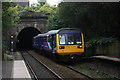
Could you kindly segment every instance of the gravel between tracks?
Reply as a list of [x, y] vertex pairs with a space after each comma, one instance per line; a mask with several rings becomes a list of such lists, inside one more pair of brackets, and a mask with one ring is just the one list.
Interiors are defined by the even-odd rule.
[[[76, 64], [77, 66], [73, 65], [72, 67], [76, 68], [76, 69], [81, 71], [82, 69], [81, 70], [80, 65], [82, 66], [86, 66], [87, 67], [95, 70], [96, 72], [98, 70], [106, 74], [112, 75], [117, 78], [120, 78], [120, 70], [119, 72], [120, 68], [120, 63], [119, 62], [111, 61], [103, 59], [95, 58], [87, 58], [89, 59], [82, 60], [81, 63]], [[96, 76], [95, 75], [95, 77], [96, 77]], [[79, 66], [78, 66], [78, 65], [79, 65]]]
[[119, 72], [120, 68], [120, 63], [116, 62], [114, 62], [102, 59], [97, 59], [99, 60], [95, 59], [96, 60], [93, 59], [91, 63], [86, 63], [86, 65], [91, 67], [92, 68], [93, 68], [97, 70], [97, 69], [101, 71], [106, 73], [107, 74], [115, 75], [115, 76], [120, 78], [120, 70]]
[[43, 56], [32, 51], [29, 51], [30, 54], [35, 57], [46, 65], [50, 68], [56, 73], [63, 78], [84, 78], [82, 79], [86, 78], [87, 79], [86, 77], [80, 74], [78, 74], [75, 72], [61, 65], [56, 63], [50, 59]]
[[23, 53], [25, 52], [22, 53], [25, 59], [29, 64], [32, 68], [33, 70], [36, 74], [38, 78], [58, 78], [52, 73], [51, 75], [51, 72], [42, 65], [39, 63], [37, 63], [39, 62], [35, 60], [32, 56], [28, 55], [28, 53]]

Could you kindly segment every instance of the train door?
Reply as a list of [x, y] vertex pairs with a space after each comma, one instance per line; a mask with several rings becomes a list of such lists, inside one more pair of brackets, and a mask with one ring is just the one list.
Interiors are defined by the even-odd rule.
[[52, 35], [52, 52], [55, 53], [56, 51], [56, 36], [54, 35]]

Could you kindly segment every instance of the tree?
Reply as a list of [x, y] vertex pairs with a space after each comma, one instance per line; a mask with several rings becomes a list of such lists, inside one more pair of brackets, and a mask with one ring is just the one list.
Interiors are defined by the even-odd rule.
[[18, 7], [15, 3], [11, 2], [3, 2], [2, 5], [2, 25], [3, 29], [2, 27], [3, 34], [2, 39], [2, 50], [3, 56], [2, 57], [4, 60], [4, 54], [7, 53], [8, 47], [8, 45], [6, 33], [6, 28], [9, 27], [13, 27], [16, 23], [17, 25], [18, 20], [19, 22], [19, 18], [18, 13], [19, 15], [18, 11]]
[[41, 7], [40, 8], [37, 12], [43, 13], [48, 14], [46, 13], [53, 14], [54, 14], [56, 9], [56, 7], [54, 6], [50, 6], [50, 5], [46, 3], [47, 4], [45, 4]]
[[48, 19], [48, 22], [49, 30], [54, 29], [59, 29], [63, 27], [63, 23], [59, 17], [59, 14], [57, 6], [55, 11], [54, 9], [55, 12], [52, 14], [51, 15]]
[[119, 14], [120, 7], [119, 3], [102, 3], [104, 2], [98, 3], [81, 3], [75, 2], [71, 3], [67, 2], [64, 2], [59, 5], [59, 12], [60, 12], [59, 14], [60, 18], [64, 24], [63, 26], [66, 27], [76, 27], [81, 28], [84, 33], [84, 36], [85, 34], [87, 40], [92, 38], [103, 37], [120, 37], [119, 24], [120, 18], [119, 16], [120, 12]]
[[23, 9], [21, 12], [27, 11], [31, 11], [38, 12], [38, 10], [44, 5], [41, 3], [34, 3], [30, 6], [32, 7], [27, 6], [24, 8]]
[[7, 2], [3, 2], [2, 5], [3, 10], [2, 11], [2, 20], [3, 26], [2, 24], [3, 28], [6, 27], [14, 26], [19, 20], [19, 18], [18, 13], [19, 15], [18, 10], [18, 6], [14, 3]]

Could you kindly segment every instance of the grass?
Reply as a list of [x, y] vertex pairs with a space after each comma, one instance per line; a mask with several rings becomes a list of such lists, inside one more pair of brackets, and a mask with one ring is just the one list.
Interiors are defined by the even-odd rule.
[[14, 59], [12, 55], [4, 54], [4, 60], [7, 61], [13, 61]]
[[84, 74], [88, 75], [89, 77], [98, 78], [111, 78], [115, 80], [118, 80], [118, 77], [113, 76], [115, 75], [107, 74], [98, 70], [93, 69], [88, 66], [84, 64], [75, 64], [74, 67], [76, 67], [80, 68], [80, 71]]

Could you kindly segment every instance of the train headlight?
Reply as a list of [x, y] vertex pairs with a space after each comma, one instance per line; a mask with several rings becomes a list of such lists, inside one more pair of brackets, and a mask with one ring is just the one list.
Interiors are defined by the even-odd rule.
[[65, 47], [64, 46], [60, 46], [59, 49], [64, 49]]
[[82, 48], [81, 44], [80, 46], [76, 47], [78, 48]]

